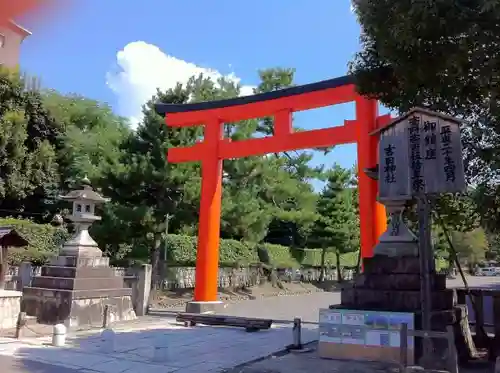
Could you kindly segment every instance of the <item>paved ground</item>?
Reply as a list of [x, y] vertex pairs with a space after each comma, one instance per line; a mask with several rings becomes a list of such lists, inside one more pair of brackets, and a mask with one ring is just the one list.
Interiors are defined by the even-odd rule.
[[395, 364], [387, 364], [368, 362], [363, 362], [321, 359], [317, 355], [316, 350], [310, 352], [300, 353], [292, 353], [282, 356], [267, 359], [245, 366], [229, 370], [225, 373], [302, 373], [306, 372], [323, 373], [395, 373], [400, 371]]
[[[56, 348], [48, 346], [49, 338], [32, 339], [23, 343], [6, 339], [0, 339], [0, 373], [130, 373], [137, 371], [144, 373], [164, 373], [219, 372], [280, 351], [291, 342], [291, 326], [281, 325], [269, 331], [252, 333], [226, 328], [205, 327], [185, 328], [174, 323], [171, 318], [151, 318], [125, 327], [117, 327], [114, 348], [110, 348], [110, 340], [95, 334], [68, 338], [68, 348]], [[318, 309], [340, 302], [340, 294], [335, 292], [261, 299], [229, 304], [223, 314], [291, 320], [295, 317], [301, 317], [305, 321], [318, 321]], [[310, 356], [269, 359], [264, 362], [249, 365], [241, 372], [293, 372], [292, 367], [310, 366], [302, 371], [335, 372], [346, 370], [337, 365]], [[489, 287], [500, 288], [500, 278], [471, 277], [467, 279], [471, 287]], [[304, 326], [303, 334], [304, 342], [317, 340], [316, 326]], [[448, 283], [449, 287], [463, 286], [460, 280], [453, 280]], [[274, 366], [279, 360], [283, 369], [278, 369]], [[267, 364], [265, 371], [263, 364]]]
[[[132, 373], [136, 371], [143, 373], [169, 373], [219, 372], [282, 350], [292, 342], [291, 326], [277, 326], [267, 331], [248, 333], [241, 329], [200, 326], [186, 328], [164, 318], [151, 318], [132, 327], [114, 327], [114, 337], [101, 334], [89, 334], [70, 337], [65, 348], [57, 348], [50, 346], [50, 338], [40, 338], [19, 342], [1, 343], [7, 340], [0, 341], [0, 356], [15, 357], [19, 362], [16, 367], [9, 368], [14, 372], [46, 373], [29, 367], [25, 361], [30, 360], [63, 367], [71, 370], [54, 371], [58, 373], [73, 373], [71, 369], [76, 370], [80, 373]], [[317, 329], [313, 327], [303, 329], [303, 338], [306, 343], [317, 339]]]
[[4, 356], [0, 356], [0, 367], [2, 373], [82, 373], [75, 369], [72, 369], [59, 366], [55, 366], [51, 364], [46, 364], [34, 361], [28, 360], [19, 359], [12, 357]]

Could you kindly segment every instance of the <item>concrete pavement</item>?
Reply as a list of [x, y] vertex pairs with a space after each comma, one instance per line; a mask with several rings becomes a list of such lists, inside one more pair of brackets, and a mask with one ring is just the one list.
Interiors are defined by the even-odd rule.
[[29, 360], [24, 360], [11, 357], [7, 356], [0, 356], [0, 371], [3, 373], [82, 373], [77, 370], [58, 366], [51, 365]]
[[[216, 327], [198, 326], [188, 329], [169, 320], [159, 318], [143, 324], [137, 323], [134, 328], [124, 327], [114, 329], [114, 342], [108, 337], [97, 333], [69, 337], [65, 348], [50, 347], [50, 338], [46, 337], [20, 341], [0, 341], [0, 356], [15, 358], [19, 361], [16, 366], [11, 368], [12, 373], [30, 372], [45, 373], [45, 371], [30, 370], [29, 366], [21, 364], [27, 360], [43, 363], [40, 369], [49, 369], [51, 373], [105, 373], [132, 373], [136, 371], [143, 373], [160, 373], [180, 372], [184, 373], [207, 372], [219, 372], [272, 354], [282, 350], [292, 342], [291, 326], [277, 326], [267, 331], [248, 333], [241, 329]], [[305, 327], [303, 331], [303, 339], [306, 343], [317, 339], [317, 329]], [[47, 366], [56, 365], [60, 371], [50, 370]]]
[[[110, 345], [109, 340], [94, 332], [69, 337], [66, 348], [56, 348], [49, 346], [50, 338], [35, 338], [23, 341], [14, 341], [10, 339], [0, 339], [0, 373], [132, 373], [137, 370], [143, 373], [170, 373], [219, 372], [272, 354], [281, 350], [292, 341], [291, 325], [278, 325], [271, 330], [254, 333], [247, 333], [240, 329], [199, 326], [192, 328], [186, 328], [175, 323], [171, 318], [163, 317], [152, 318], [140, 322], [115, 327], [114, 347]], [[223, 313], [227, 315], [261, 317], [292, 320], [296, 317], [302, 317], [304, 321], [318, 321], [318, 309], [340, 302], [340, 292], [326, 293], [270, 298], [245, 301], [229, 304]], [[474, 287], [487, 287], [500, 288], [500, 278], [476, 277], [469, 277], [469, 286]], [[317, 340], [317, 328], [309, 325], [303, 325], [303, 342]], [[463, 286], [460, 280], [452, 280], [448, 282], [449, 287]]]

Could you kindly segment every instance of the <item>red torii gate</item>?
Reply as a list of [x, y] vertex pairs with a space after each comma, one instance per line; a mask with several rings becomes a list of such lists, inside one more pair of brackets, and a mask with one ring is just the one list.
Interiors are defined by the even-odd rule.
[[[201, 161], [202, 169], [201, 203], [200, 204], [194, 302], [217, 302], [217, 293], [222, 177], [222, 160], [232, 158], [236, 158], [301, 149], [325, 147], [342, 144], [357, 143], [359, 186], [359, 199], [362, 258], [371, 257], [378, 238], [386, 230], [386, 215], [384, 206], [377, 202], [378, 183], [366, 174], [364, 170], [374, 168], [377, 164], [378, 153], [377, 149], [378, 139], [375, 131], [383, 127], [391, 121], [390, 115], [378, 116], [378, 101], [366, 98], [356, 92], [352, 75], [342, 77], [266, 93], [224, 100], [189, 104], [156, 104], [156, 112], [165, 116], [167, 126], [178, 127], [205, 125], [204, 141], [189, 147], [173, 148], [168, 151], [168, 161], [172, 163]], [[292, 116], [293, 112], [340, 104], [355, 101], [356, 109], [356, 120], [344, 120], [343, 126], [294, 133], [292, 127]], [[223, 123], [233, 122], [274, 115], [274, 136], [234, 141], [223, 138]]]

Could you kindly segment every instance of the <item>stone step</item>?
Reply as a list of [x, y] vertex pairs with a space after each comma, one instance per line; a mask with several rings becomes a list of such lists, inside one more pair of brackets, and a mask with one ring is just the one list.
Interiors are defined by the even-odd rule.
[[418, 257], [390, 257], [381, 255], [377, 255], [370, 258], [363, 259], [363, 272], [366, 274], [420, 274], [420, 262]]
[[39, 288], [55, 289], [76, 290], [106, 289], [115, 289], [124, 287], [124, 283], [123, 278], [117, 276], [100, 278], [79, 278], [81, 277], [73, 278], [61, 277], [37, 276], [32, 279], [32, 287]]
[[111, 267], [105, 267], [101, 266], [97, 267], [78, 267], [56, 266], [50, 266], [43, 266], [41, 269], [41, 276], [54, 277], [67, 277], [65, 278], [83, 277], [92, 278], [90, 277], [98, 278], [102, 278], [116, 276], [116, 271]]
[[[342, 290], [341, 295], [341, 304], [349, 308], [358, 309], [372, 309], [399, 312], [413, 312], [421, 308], [421, 298], [420, 291], [407, 290], [403, 291], [399, 290], [384, 290], [347, 288]], [[456, 303], [456, 292], [452, 289], [446, 289], [448, 290], [436, 291], [431, 292], [432, 306], [433, 311], [453, 309]]]
[[[392, 273], [390, 274], [364, 273], [357, 276], [354, 281], [354, 287], [379, 290], [420, 290], [420, 274], [404, 274]], [[430, 276], [431, 284], [431, 289], [437, 291], [446, 289], [446, 275], [442, 274], [433, 274]]]
[[[132, 295], [132, 288], [100, 289], [78, 290], [58, 289], [54, 289], [35, 287], [25, 287], [23, 290], [23, 294], [22, 305], [27, 300], [34, 298], [47, 299], [57, 298], [59, 303], [66, 300], [77, 299], [105, 298], [110, 296], [115, 297], [123, 297]], [[27, 312], [28, 316], [33, 314]]]
[[109, 267], [109, 257], [98, 257], [66, 256], [58, 256], [50, 260], [50, 266], [57, 266], [80, 267]]

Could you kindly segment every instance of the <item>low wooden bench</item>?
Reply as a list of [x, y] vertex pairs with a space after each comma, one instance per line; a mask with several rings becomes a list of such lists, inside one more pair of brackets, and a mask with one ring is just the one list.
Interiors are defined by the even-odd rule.
[[264, 319], [240, 317], [220, 315], [208, 314], [178, 313], [175, 321], [184, 322], [185, 327], [194, 326], [197, 324], [201, 324], [215, 326], [225, 326], [246, 328], [244, 329], [248, 332], [253, 332], [270, 329], [273, 321], [269, 319]]

